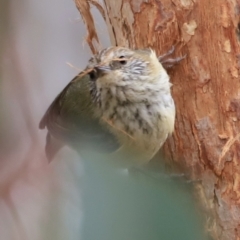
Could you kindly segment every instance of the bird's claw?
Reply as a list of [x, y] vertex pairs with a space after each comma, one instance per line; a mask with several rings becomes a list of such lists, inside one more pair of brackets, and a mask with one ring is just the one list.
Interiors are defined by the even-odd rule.
[[170, 50], [164, 54], [159, 56], [158, 59], [161, 63], [161, 59], [162, 60], [166, 57], [171, 55], [174, 51], [175, 50], [175, 46], [172, 46]]
[[175, 50], [175, 46], [172, 46], [172, 47], [168, 52], [164, 54], [159, 56], [158, 59], [159, 61], [165, 69], [167, 69], [171, 68], [182, 60], [187, 56], [185, 55], [181, 57], [171, 58], [167, 58], [166, 60], [166, 57], [169, 57]]

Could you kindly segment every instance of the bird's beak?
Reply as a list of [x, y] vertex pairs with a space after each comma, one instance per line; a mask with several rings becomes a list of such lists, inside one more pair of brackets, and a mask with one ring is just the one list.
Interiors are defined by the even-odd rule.
[[109, 66], [103, 65], [97, 65], [99, 66], [95, 66], [95, 69], [101, 74], [105, 74], [109, 72], [111, 70]]

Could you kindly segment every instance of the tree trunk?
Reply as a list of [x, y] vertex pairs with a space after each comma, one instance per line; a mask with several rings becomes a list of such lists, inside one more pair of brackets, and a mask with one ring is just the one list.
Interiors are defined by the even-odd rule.
[[[240, 61], [240, 0], [203, 0], [199, 1], [195, 0], [104, 0], [105, 10], [94, 0], [74, 0], [84, 19], [88, 23], [89, 4], [95, 5], [105, 17], [112, 45], [120, 45], [133, 48], [143, 48], [150, 47], [160, 54], [165, 52], [175, 45], [176, 47], [175, 56], [187, 55], [186, 59], [170, 72], [171, 80], [173, 84], [172, 92], [176, 105], [177, 112], [175, 130], [173, 135], [164, 146], [164, 150], [170, 159], [185, 167], [190, 179], [199, 180], [198, 189], [199, 195], [205, 208], [215, 214], [210, 222], [208, 228], [215, 239], [228, 240], [235, 240], [240, 239], [240, 111], [240, 79], [239, 75]], [[98, 41], [97, 35], [93, 34], [95, 27], [91, 24], [87, 43], [91, 45], [93, 38]]]

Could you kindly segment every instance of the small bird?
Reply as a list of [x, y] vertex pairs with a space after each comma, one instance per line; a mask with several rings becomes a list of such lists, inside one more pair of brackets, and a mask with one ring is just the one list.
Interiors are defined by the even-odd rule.
[[39, 125], [40, 129], [48, 128], [46, 143], [46, 154], [49, 161], [52, 160], [60, 148], [66, 144], [85, 150], [94, 151], [98, 151], [104, 154], [108, 153], [112, 161], [126, 162], [130, 165], [140, 165], [148, 162], [156, 153], [161, 147], [168, 137], [174, 130], [175, 114], [175, 107], [170, 89], [172, 84], [169, 81], [169, 77], [163, 65], [170, 66], [179, 61], [183, 58], [165, 60], [163, 59], [174, 51], [172, 50], [158, 58], [155, 52], [150, 49], [141, 49], [135, 50], [123, 47], [109, 47], [101, 51], [92, 57], [84, 71], [75, 77], [63, 90], [56, 98], [50, 106], [43, 117]]

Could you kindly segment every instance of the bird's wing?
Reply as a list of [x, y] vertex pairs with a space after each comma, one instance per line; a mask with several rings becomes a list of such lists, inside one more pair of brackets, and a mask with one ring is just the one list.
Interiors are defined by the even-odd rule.
[[[76, 76], [63, 90], [52, 103], [48, 109], [40, 122], [39, 127], [41, 129], [48, 128], [48, 139], [49, 138], [49, 134], [55, 138], [71, 145], [72, 143], [84, 146], [89, 146], [101, 151], [113, 151], [117, 149], [119, 145], [115, 137], [104, 126], [99, 123], [98, 109], [92, 100], [90, 92], [90, 88], [91, 80], [88, 74], [81, 76]], [[46, 144], [50, 143], [49, 139]]]

